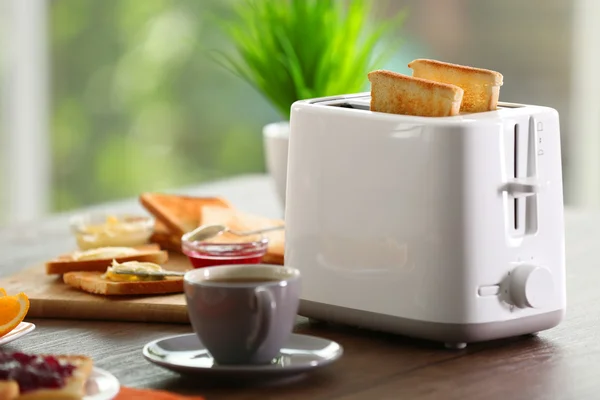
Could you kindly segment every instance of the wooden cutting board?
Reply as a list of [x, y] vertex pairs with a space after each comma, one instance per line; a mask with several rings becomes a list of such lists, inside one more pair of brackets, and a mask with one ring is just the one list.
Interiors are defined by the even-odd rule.
[[[0, 279], [0, 287], [4, 287], [9, 295], [23, 292], [30, 298], [30, 307], [27, 317], [32, 318], [90, 319], [99, 320], [176, 323], [189, 323], [184, 295], [180, 294], [149, 296], [105, 296], [89, 294], [70, 287], [62, 282], [62, 277], [54, 275], [50, 276], [46, 275], [44, 265], [39, 265], [25, 270], [8, 277]], [[164, 269], [183, 271], [190, 269], [191, 265], [185, 256], [178, 254], [170, 253], [168, 262], [164, 265]]]

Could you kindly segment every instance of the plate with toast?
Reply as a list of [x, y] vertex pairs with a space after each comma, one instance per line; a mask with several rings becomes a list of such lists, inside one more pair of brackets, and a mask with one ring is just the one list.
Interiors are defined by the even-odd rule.
[[[56, 399], [79, 400], [111, 400], [119, 393], [120, 385], [116, 377], [109, 372], [94, 366], [91, 358], [84, 355], [31, 354], [19, 352], [0, 352], [0, 399], [7, 400], [33, 399], [37, 400]], [[11, 368], [4, 368], [9, 364]]]

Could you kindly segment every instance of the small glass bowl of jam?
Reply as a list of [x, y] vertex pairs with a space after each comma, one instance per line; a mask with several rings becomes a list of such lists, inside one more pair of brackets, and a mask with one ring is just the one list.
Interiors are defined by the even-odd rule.
[[268, 237], [261, 235], [246, 236], [242, 237], [226, 233], [221, 233], [213, 238], [202, 241], [188, 241], [182, 237], [182, 251], [188, 258], [194, 268], [201, 268], [219, 265], [244, 264], [255, 264], [260, 263], [268, 248]]
[[91, 213], [75, 216], [71, 218], [70, 223], [71, 230], [75, 237], [78, 246], [80, 250], [85, 250], [103, 247], [130, 247], [139, 246], [147, 243], [154, 230], [155, 219], [150, 216], [119, 213], [101, 212], [91, 212]]

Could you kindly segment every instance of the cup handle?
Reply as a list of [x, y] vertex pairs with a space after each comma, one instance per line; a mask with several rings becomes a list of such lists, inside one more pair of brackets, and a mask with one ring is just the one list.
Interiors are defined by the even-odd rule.
[[249, 339], [249, 347], [252, 349], [257, 349], [266, 339], [268, 335], [273, 317], [273, 313], [276, 307], [275, 299], [272, 294], [267, 288], [261, 287], [257, 287], [254, 291], [257, 307], [257, 326], [256, 333]]

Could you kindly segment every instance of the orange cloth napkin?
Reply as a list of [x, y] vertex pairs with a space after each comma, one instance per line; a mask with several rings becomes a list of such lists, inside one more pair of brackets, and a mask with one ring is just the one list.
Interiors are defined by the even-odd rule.
[[180, 395], [165, 391], [160, 390], [146, 389], [138, 389], [126, 387], [121, 387], [119, 393], [114, 399], [115, 400], [162, 400], [207, 400], [201, 396], [188, 396]]

